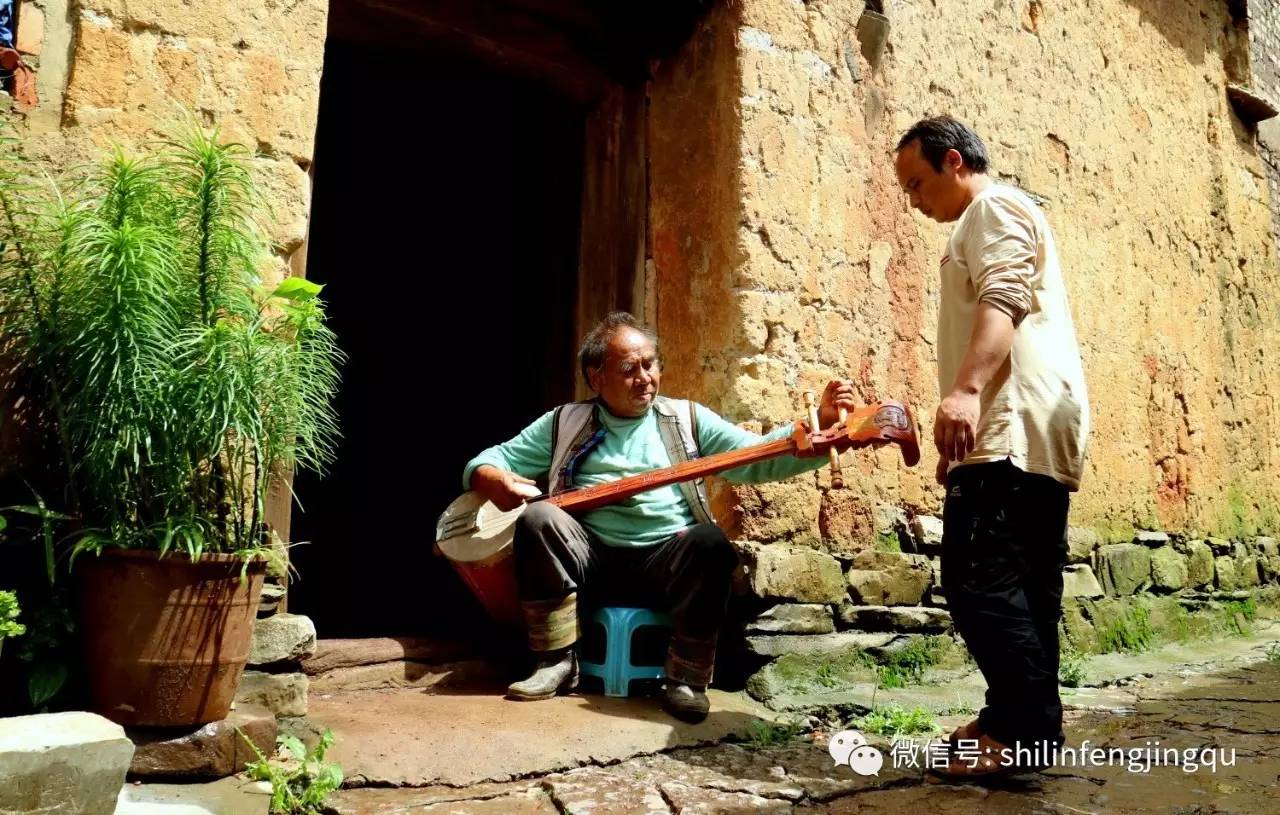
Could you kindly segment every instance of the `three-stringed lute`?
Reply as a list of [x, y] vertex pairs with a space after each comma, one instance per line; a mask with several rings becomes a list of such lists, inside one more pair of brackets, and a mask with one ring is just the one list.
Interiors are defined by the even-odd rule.
[[[570, 489], [551, 495], [530, 495], [528, 502], [546, 501], [576, 516], [653, 489], [684, 482], [785, 455], [812, 457], [859, 447], [899, 444], [905, 465], [914, 467], [920, 456], [915, 422], [907, 406], [897, 401], [885, 401], [854, 410], [841, 421], [824, 430], [815, 430], [797, 422], [790, 437], [695, 459], [595, 486]], [[510, 549], [515, 522], [528, 504], [504, 512], [473, 490], [460, 496], [440, 515], [436, 531], [436, 550], [447, 557], [494, 618], [505, 623], [520, 619]]]

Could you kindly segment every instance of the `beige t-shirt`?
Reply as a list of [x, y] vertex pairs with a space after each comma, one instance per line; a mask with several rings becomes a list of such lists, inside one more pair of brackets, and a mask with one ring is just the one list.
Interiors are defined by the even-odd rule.
[[979, 302], [989, 302], [1012, 316], [1016, 327], [1010, 355], [980, 395], [981, 414], [975, 447], [963, 465], [1007, 459], [1023, 471], [1050, 476], [1074, 490], [1080, 487], [1089, 428], [1088, 398], [1078, 345], [1052, 231], [1041, 210], [1023, 193], [1006, 185], [992, 184], [973, 200], [956, 223], [941, 268], [941, 302], [938, 331], [939, 385], [943, 397], [950, 392], [966, 354]]

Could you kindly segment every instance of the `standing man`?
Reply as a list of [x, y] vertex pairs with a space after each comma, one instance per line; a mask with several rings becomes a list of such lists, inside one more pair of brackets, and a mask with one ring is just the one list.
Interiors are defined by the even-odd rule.
[[941, 581], [954, 622], [989, 685], [979, 718], [953, 732], [951, 765], [939, 774], [958, 780], [1044, 767], [1064, 738], [1058, 681], [1062, 570], [1066, 563], [1069, 493], [1080, 487], [1089, 423], [1088, 398], [1077, 341], [1052, 231], [1041, 210], [1024, 193], [989, 178], [987, 147], [970, 128], [946, 115], [918, 121], [898, 142], [895, 173], [913, 208], [935, 221], [955, 224], [942, 261], [938, 343], [940, 403], [933, 428], [939, 456], [938, 479], [946, 488]]

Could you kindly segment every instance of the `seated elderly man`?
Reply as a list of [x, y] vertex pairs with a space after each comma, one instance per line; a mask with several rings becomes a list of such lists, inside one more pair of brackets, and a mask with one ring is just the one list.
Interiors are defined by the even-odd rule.
[[[539, 658], [531, 676], [509, 686], [509, 699], [542, 700], [576, 688], [579, 667], [573, 647], [579, 636], [577, 592], [617, 604], [621, 597], [670, 609], [674, 627], [665, 665], [664, 709], [679, 719], [695, 722], [705, 718], [710, 706], [704, 690], [711, 678], [718, 633], [725, 613], [737, 553], [713, 519], [701, 483], [688, 483], [655, 489], [575, 518], [549, 503], [533, 503], [518, 519], [513, 542], [517, 576], [530, 647]], [[597, 399], [562, 406], [543, 415], [510, 440], [483, 451], [465, 466], [463, 482], [502, 509], [514, 508], [533, 492], [534, 479], [546, 477], [549, 491], [594, 485], [668, 466], [687, 459], [736, 449], [790, 436], [793, 426], [789, 423], [762, 437], [736, 427], [702, 405], [658, 396], [661, 375], [657, 337], [630, 314], [611, 313], [584, 338], [578, 363]], [[753, 483], [782, 479], [821, 467], [828, 459], [785, 456], [723, 472], [730, 482]], [[823, 393], [819, 417], [824, 428], [836, 421], [838, 408], [855, 408], [851, 383], [831, 381]]]

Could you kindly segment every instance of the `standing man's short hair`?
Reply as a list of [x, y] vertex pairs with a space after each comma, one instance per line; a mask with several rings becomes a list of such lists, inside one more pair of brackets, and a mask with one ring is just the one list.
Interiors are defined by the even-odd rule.
[[911, 127], [898, 142], [897, 150], [901, 150], [915, 140], [919, 140], [922, 155], [936, 171], [941, 172], [944, 158], [948, 150], [955, 149], [964, 160], [966, 167], [975, 172], [986, 173], [990, 164], [987, 149], [981, 138], [968, 126], [949, 116], [943, 115], [921, 120]]

